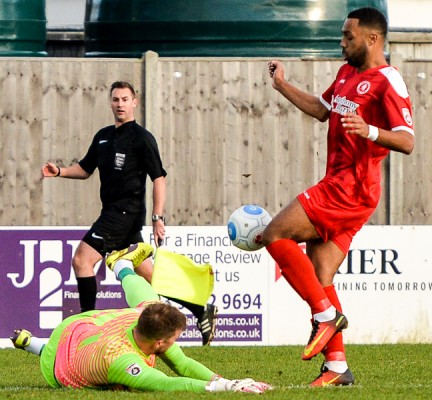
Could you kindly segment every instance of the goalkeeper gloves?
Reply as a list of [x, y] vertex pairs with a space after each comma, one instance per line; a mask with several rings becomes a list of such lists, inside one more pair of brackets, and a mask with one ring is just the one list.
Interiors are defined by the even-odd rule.
[[225, 379], [221, 377], [217, 376], [208, 383], [206, 390], [210, 392], [231, 391], [239, 392], [254, 393], [259, 394], [263, 393], [267, 390], [272, 390], [272, 388], [269, 384], [262, 382], [256, 382], [251, 378], [232, 380]]

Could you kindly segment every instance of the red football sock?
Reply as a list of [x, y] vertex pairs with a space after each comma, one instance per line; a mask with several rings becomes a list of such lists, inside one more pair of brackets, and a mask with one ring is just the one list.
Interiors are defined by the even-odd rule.
[[[328, 343], [323, 351], [326, 361], [346, 361], [346, 357], [344, 345], [342, 332], [337, 332]], [[338, 311], [342, 313], [342, 308], [334, 285], [329, 286], [323, 288], [328, 298]]]
[[315, 273], [314, 266], [308, 257], [300, 248], [296, 242], [290, 239], [281, 239], [271, 243], [266, 248], [270, 254], [278, 264], [284, 277], [302, 299], [306, 301], [311, 308], [312, 314], [320, 313], [328, 309], [332, 305], [320, 283]]

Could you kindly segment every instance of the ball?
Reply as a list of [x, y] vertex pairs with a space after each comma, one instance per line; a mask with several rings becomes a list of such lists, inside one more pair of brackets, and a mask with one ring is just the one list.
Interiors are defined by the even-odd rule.
[[229, 237], [234, 246], [243, 250], [250, 251], [258, 250], [262, 248], [261, 237], [264, 230], [271, 220], [272, 219], [269, 213], [263, 208], [257, 205], [248, 204], [240, 207], [233, 212], [229, 218], [227, 225]]

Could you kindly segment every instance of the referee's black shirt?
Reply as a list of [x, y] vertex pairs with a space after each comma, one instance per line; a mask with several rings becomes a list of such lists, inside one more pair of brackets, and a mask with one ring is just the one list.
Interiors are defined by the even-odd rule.
[[100, 178], [100, 197], [104, 208], [113, 206], [128, 212], [145, 212], [145, 187], [147, 175], [153, 180], [167, 175], [163, 167], [156, 140], [152, 134], [133, 120], [122, 125], [117, 128], [113, 125], [103, 128], [96, 133], [85, 157], [78, 164], [90, 175], [98, 167]]

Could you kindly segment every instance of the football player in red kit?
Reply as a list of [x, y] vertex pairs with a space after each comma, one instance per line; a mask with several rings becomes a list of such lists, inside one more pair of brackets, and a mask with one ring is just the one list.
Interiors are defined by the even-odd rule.
[[[269, 71], [273, 87], [300, 110], [322, 122], [328, 120], [327, 159], [326, 173], [323, 179], [300, 194], [276, 215], [263, 233], [263, 243], [281, 269], [282, 274], [292, 287], [311, 308], [312, 318], [312, 332], [301, 359], [308, 360], [320, 353], [324, 354], [325, 360], [320, 374], [310, 385], [320, 387], [331, 385], [349, 385], [354, 383], [354, 378], [348, 366], [341, 332], [348, 324], [333, 284], [333, 278], [348, 252], [353, 237], [367, 221], [376, 209], [380, 196], [381, 162], [391, 150], [407, 154], [412, 152], [414, 145], [414, 134], [411, 105], [407, 88], [399, 72], [386, 61], [384, 49], [388, 26], [385, 16], [375, 8], [365, 7], [350, 12], [343, 24], [341, 46], [346, 63], [340, 68], [334, 81], [328, 89], [319, 97], [304, 92], [285, 81], [283, 64], [276, 60], [269, 61]], [[306, 241], [306, 255], [297, 245]]]

